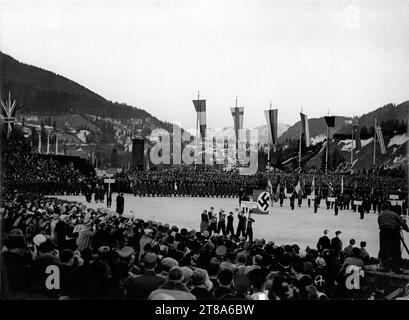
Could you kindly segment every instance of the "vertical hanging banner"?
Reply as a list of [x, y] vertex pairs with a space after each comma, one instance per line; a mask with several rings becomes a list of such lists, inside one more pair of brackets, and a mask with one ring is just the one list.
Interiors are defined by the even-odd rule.
[[309, 134], [309, 126], [308, 119], [306, 114], [300, 113], [301, 119], [301, 131], [302, 137], [303, 137], [305, 141], [306, 147], [309, 147], [309, 143], [310, 139]]
[[376, 127], [376, 132], [379, 143], [380, 144], [381, 154], [386, 154], [386, 149], [385, 145], [381, 128], [378, 124]]
[[206, 135], [206, 100], [193, 100], [193, 102], [195, 109], [197, 113], [198, 123], [199, 123], [200, 133], [202, 140], [204, 140]]
[[360, 150], [362, 147], [360, 137], [359, 126], [359, 122], [358, 117], [354, 117], [352, 120], [353, 134], [355, 139], [356, 149], [356, 150]]
[[231, 110], [232, 118], [233, 116], [235, 135], [236, 133], [236, 139], [238, 139], [238, 131], [239, 129], [243, 129], [244, 109], [244, 107], [232, 107]]
[[277, 126], [278, 120], [278, 109], [271, 109], [269, 110], [265, 110], [265, 115], [269, 131], [269, 135], [271, 144], [273, 145], [277, 143], [278, 129], [278, 124]]
[[324, 117], [328, 128], [328, 139], [332, 139], [333, 137], [333, 133], [335, 126], [335, 116], [326, 116]]

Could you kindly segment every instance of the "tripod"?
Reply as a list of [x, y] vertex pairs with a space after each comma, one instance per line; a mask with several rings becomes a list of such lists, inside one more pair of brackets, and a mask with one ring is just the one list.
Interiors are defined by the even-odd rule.
[[402, 243], [403, 246], [408, 254], [409, 256], [409, 250], [404, 240], [403, 233], [401, 229], [400, 234], [400, 239]]

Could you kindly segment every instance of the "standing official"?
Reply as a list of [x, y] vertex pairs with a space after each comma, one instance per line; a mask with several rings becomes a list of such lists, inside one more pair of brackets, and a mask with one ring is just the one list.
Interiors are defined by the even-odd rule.
[[390, 209], [390, 204], [389, 203], [382, 205], [383, 212], [378, 217], [378, 223], [380, 231], [379, 233], [380, 245], [379, 257], [383, 271], [388, 272], [391, 268], [393, 272], [400, 273], [401, 255], [400, 246], [401, 236], [400, 231], [402, 229], [409, 233], [409, 228], [405, 221], [401, 216]]
[[219, 216], [219, 221], [217, 227], [217, 233], [219, 234], [223, 233], [223, 235], [226, 235], [226, 225], [225, 221], [226, 217], [226, 214], [225, 214], [223, 209], [220, 209]]
[[230, 212], [228, 217], [227, 218], [227, 223], [226, 234], [229, 235], [229, 234], [234, 235], [234, 231], [233, 222], [234, 219], [233, 212]]

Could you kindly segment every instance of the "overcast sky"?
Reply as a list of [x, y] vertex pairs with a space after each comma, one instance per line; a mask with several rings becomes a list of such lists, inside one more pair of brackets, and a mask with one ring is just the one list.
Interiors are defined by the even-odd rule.
[[59, 1], [36, 1], [0, 0], [0, 49], [18, 60], [58, 73], [81, 84], [110, 100], [127, 103], [144, 109], [163, 120], [180, 122], [184, 128], [195, 127], [196, 117], [192, 101], [200, 90], [202, 98], [207, 99], [209, 127], [232, 126], [233, 122], [229, 110], [238, 95], [239, 106], [245, 106], [244, 126], [250, 128], [265, 123], [263, 110], [268, 108], [271, 100], [274, 108], [279, 108], [279, 122], [291, 124], [298, 120], [301, 106], [309, 118], [330, 114], [349, 116], [368, 112], [389, 102], [400, 103], [409, 99], [409, 0], [386, 1], [382, 0], [361, 1], [323, 0], [319, 1], [257, 0], [207, 0]]

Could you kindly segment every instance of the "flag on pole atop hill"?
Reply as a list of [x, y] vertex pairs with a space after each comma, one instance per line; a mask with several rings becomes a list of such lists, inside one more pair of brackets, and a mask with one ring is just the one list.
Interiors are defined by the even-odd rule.
[[386, 150], [384, 141], [382, 131], [380, 125], [378, 125], [376, 126], [376, 130], [377, 138], [378, 138], [382, 154], [386, 154]]
[[301, 119], [301, 134], [305, 141], [306, 147], [309, 147], [309, 142], [310, 138], [309, 135], [309, 126], [308, 119], [306, 114], [300, 113]]
[[278, 127], [277, 128], [278, 116], [278, 109], [271, 109], [269, 110], [265, 110], [265, 115], [268, 127], [270, 140], [273, 145], [277, 143]]
[[2, 101], [1, 102], [2, 107], [1, 114], [7, 127], [7, 136], [8, 138], [13, 128], [15, 121], [15, 110], [16, 102], [15, 100], [11, 101], [11, 93], [9, 92], [8, 100]]
[[344, 184], [343, 175], [341, 178], [341, 194], [345, 193], [344, 192]]
[[197, 113], [197, 117], [200, 129], [200, 134], [202, 139], [206, 138], [205, 137], [206, 129], [206, 100], [201, 100], [197, 99], [199, 100], [193, 100], [194, 106]]

